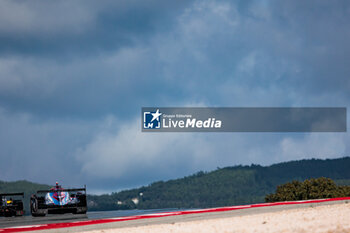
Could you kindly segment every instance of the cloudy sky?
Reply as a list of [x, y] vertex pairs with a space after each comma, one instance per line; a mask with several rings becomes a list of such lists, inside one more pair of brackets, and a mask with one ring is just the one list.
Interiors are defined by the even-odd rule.
[[154, 181], [181, 177], [202, 170], [208, 171], [221, 167], [251, 163], [267, 165], [278, 162], [306, 158], [334, 158], [350, 155], [350, 137], [345, 133], [140, 133], [140, 114], [142, 106], [287, 107], [349, 107], [350, 93], [350, 1], [296, 0], [285, 1], [261, 0], [221, 1], [209, 0], [189, 1], [135, 1], [131, 0], [105, 1], [76, 0], [68, 1], [35, 0], [31, 1], [2, 0], [0, 7], [0, 180], [11, 181], [21, 179], [50, 184], [59, 181], [66, 186], [79, 186], [87, 184], [92, 193], [100, 193], [145, 185]]

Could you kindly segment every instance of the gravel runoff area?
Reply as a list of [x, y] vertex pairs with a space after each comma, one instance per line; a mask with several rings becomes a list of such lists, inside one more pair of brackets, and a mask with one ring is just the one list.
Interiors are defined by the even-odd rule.
[[154, 233], [173, 232], [179, 232], [183, 233], [190, 232], [206, 232], [210, 233], [217, 232], [288, 232], [325, 232], [329, 233], [334, 232], [341, 233], [350, 232], [350, 203], [346, 204], [337, 204], [297, 209], [284, 210], [278, 212], [254, 214], [253, 215], [230, 217], [225, 217], [217, 219], [210, 219], [182, 222], [177, 222], [170, 224], [162, 224], [142, 226], [128, 227], [124, 228], [87, 231], [87, 233], [115, 233], [124, 232], [137, 233], [150, 232]]

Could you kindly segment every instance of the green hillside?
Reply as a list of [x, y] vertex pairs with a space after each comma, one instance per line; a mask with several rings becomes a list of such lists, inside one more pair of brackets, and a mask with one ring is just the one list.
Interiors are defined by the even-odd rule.
[[[350, 157], [344, 158], [323, 160], [317, 159], [294, 161], [281, 163], [268, 166], [253, 165], [249, 166], [238, 166], [222, 168], [209, 172], [199, 172], [190, 176], [178, 179], [166, 181], [158, 181], [147, 186], [105, 195], [88, 195], [88, 200], [89, 210], [106, 210], [129, 209], [136, 208], [140, 209], [161, 208], [194, 208], [211, 207], [264, 202], [265, 195], [275, 192], [277, 186], [293, 180], [297, 180], [302, 181], [310, 178], [327, 177], [332, 179], [339, 185], [350, 185]], [[0, 181], [0, 192], [25, 192], [25, 206], [27, 211], [29, 208], [29, 201], [30, 195], [40, 189], [48, 189], [49, 185], [42, 185], [26, 181], [6, 182]], [[135, 198], [139, 199], [137, 205], [131, 200]]]
[[[264, 202], [264, 197], [268, 194], [274, 192], [278, 185], [294, 180], [298, 180], [302, 181], [309, 178], [326, 177], [333, 179], [338, 185], [345, 185], [350, 183], [350, 157], [344, 157], [346, 158], [321, 160], [316, 159], [286, 162], [265, 167], [257, 165], [228, 167], [209, 172], [199, 172], [193, 175], [179, 179], [155, 182], [148, 186], [114, 193], [110, 195], [90, 196], [89, 200], [90, 210], [100, 210], [123, 209], [136, 208], [140, 209], [157, 208], [193, 208], [210, 207]], [[139, 201], [137, 205], [130, 200], [137, 197]]]

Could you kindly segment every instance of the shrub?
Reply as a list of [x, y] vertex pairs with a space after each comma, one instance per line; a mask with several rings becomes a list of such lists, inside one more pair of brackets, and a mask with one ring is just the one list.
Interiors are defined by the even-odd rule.
[[319, 178], [313, 179], [308, 179], [302, 182], [298, 181], [294, 181], [284, 184], [277, 186], [276, 192], [272, 194], [268, 194], [265, 198], [265, 202], [287, 201], [300, 200], [314, 199], [329, 198], [341, 197], [350, 196], [350, 186], [337, 186], [332, 179], [323, 177]]

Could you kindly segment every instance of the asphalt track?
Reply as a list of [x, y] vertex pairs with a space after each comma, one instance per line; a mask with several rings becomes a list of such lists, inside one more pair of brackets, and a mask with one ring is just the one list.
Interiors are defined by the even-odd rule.
[[149, 210], [132, 210], [110, 211], [99, 211], [89, 212], [86, 214], [59, 214], [54, 215], [50, 214], [44, 217], [34, 217], [30, 216], [14, 217], [0, 217], [0, 233], [3, 228], [25, 226], [42, 224], [65, 223], [80, 221], [93, 220], [102, 219], [106, 219], [118, 217], [125, 217], [148, 214], [174, 211], [178, 211], [180, 209], [153, 209]]
[[[313, 207], [315, 206], [337, 204], [350, 202], [350, 197], [339, 198], [312, 200], [286, 202], [254, 204], [250, 205], [235, 206], [216, 208], [194, 210], [174, 211], [151, 213], [141, 215], [109, 218], [93, 219], [88, 219], [89, 216], [67, 215], [49, 216], [38, 220], [29, 216], [23, 217], [23, 220], [13, 220], [12, 221], [20, 221], [14, 225], [9, 224], [4, 228], [3, 224], [3, 219], [0, 220], [0, 233], [11, 232], [19, 232], [40, 230], [40, 233], [63, 232], [75, 232], [93, 230], [117, 228], [161, 224], [208, 219], [217, 218], [221, 218], [271, 212], [275, 212], [288, 209]], [[15, 218], [12, 218], [5, 221], [10, 221]]]

